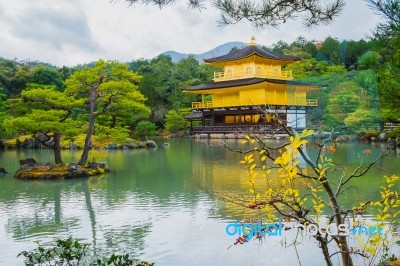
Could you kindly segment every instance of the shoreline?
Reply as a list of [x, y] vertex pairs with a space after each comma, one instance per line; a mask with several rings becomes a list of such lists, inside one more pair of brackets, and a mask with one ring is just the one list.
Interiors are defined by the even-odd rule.
[[[147, 140], [141, 141], [131, 139], [133, 140], [128, 140], [121, 143], [111, 141], [107, 141], [99, 142], [94, 141], [91, 148], [95, 150], [110, 149], [137, 149], [156, 148], [157, 144], [152, 140]], [[17, 150], [40, 149], [52, 149], [45, 146], [35, 139], [30, 137], [21, 137], [22, 141], [18, 138], [6, 139], [0, 139], [0, 150]], [[76, 141], [74, 141], [60, 146], [62, 150], [82, 150], [84, 145]]]

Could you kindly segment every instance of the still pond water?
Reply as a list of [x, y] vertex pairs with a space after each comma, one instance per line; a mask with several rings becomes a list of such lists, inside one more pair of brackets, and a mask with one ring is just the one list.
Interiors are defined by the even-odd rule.
[[[24, 260], [15, 257], [20, 251], [33, 249], [36, 245], [34, 241], [49, 242], [59, 238], [71, 236], [90, 244], [95, 256], [113, 253], [129, 253], [140, 259], [154, 262], [158, 265], [298, 265], [298, 255], [303, 265], [323, 265], [323, 259], [315, 241], [307, 239], [297, 246], [297, 251], [292, 247], [285, 247], [285, 239], [269, 237], [261, 246], [258, 242], [253, 241], [244, 245], [231, 246], [235, 239], [225, 233], [225, 228], [229, 223], [243, 219], [243, 208], [217, 201], [206, 192], [213, 190], [232, 192], [246, 190], [246, 174], [238, 163], [242, 156], [223, 148], [209, 147], [218, 145], [220, 141], [170, 140], [171, 146], [147, 150], [126, 150], [108, 151], [106, 159], [100, 159], [109, 165], [112, 171], [103, 177], [58, 181], [39, 181], [31, 182], [14, 180], [10, 173], [0, 179], [0, 265], [22, 265]], [[350, 206], [367, 194], [374, 199], [378, 198], [377, 186], [383, 184], [382, 175], [400, 174], [400, 149], [388, 156], [359, 181], [344, 195], [344, 205]], [[372, 153], [371, 158], [378, 155], [385, 146], [379, 145], [354, 144], [338, 144], [333, 158], [351, 169], [358, 160], [357, 156], [365, 149], [370, 149]], [[47, 150], [26, 151], [4, 151], [0, 153], [0, 166], [4, 167], [12, 174], [18, 167], [18, 160], [28, 157], [33, 157], [39, 161], [51, 161], [53, 155]], [[63, 151], [64, 161], [77, 161], [80, 152]], [[231, 141], [230, 146], [241, 145], [236, 141]]]

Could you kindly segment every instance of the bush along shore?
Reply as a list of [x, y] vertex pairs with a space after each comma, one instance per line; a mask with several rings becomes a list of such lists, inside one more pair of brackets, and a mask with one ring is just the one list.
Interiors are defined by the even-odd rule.
[[[92, 149], [131, 149], [154, 148], [158, 146], [154, 141], [150, 140], [146, 140], [142, 141], [133, 139], [127, 139], [124, 141], [114, 141], [105, 139], [100, 141], [92, 140]], [[9, 139], [4, 139], [0, 140], [0, 149], [6, 150], [19, 149], [44, 149], [49, 148], [42, 144], [36, 139], [30, 136], [20, 136], [15, 138]], [[84, 143], [84, 136], [80, 136], [74, 141], [63, 140], [61, 143], [61, 149], [83, 149]], [[52, 140], [48, 141], [51, 142]]]
[[[396, 147], [400, 147], [400, 137], [397, 136], [387, 132], [376, 132], [378, 133], [361, 132], [356, 135], [354, 134], [347, 135], [345, 134], [336, 134], [332, 137], [333, 141], [338, 143], [343, 142], [352, 142], [356, 141], [361, 142], [372, 142], [370, 143], [377, 142], [386, 143], [388, 149], [396, 149]], [[322, 133], [318, 134], [318, 133], [313, 136], [318, 138], [318, 137], [322, 138], [326, 137], [330, 134], [328, 133]]]

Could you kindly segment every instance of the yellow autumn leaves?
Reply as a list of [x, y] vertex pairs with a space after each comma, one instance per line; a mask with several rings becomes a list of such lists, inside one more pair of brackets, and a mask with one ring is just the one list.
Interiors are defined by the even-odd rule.
[[[300, 192], [296, 187], [296, 181], [299, 177], [299, 153], [298, 149], [308, 142], [305, 138], [313, 134], [314, 132], [310, 130], [305, 130], [300, 134], [296, 134], [289, 138], [289, 142], [280, 153], [273, 161], [273, 165], [267, 166], [267, 159], [269, 154], [263, 146], [259, 139], [256, 139], [246, 135], [242, 143], [248, 143], [253, 144], [257, 143], [260, 147], [254, 145], [253, 151], [245, 155], [243, 159], [239, 162], [246, 165], [249, 177], [247, 183], [249, 186], [249, 191], [253, 196], [253, 202], [250, 203], [251, 207], [255, 204], [262, 198], [264, 202], [284, 202], [290, 204], [294, 210], [301, 208], [307, 200], [307, 198], [302, 196]], [[262, 172], [261, 177], [266, 178], [267, 184], [267, 189], [261, 193], [255, 190], [255, 178], [259, 178], [256, 172]], [[279, 177], [279, 186], [271, 186], [269, 176], [268, 176], [272, 168], [277, 168], [277, 172]], [[324, 206], [318, 203], [316, 209], [320, 210]], [[268, 212], [273, 210], [266, 205], [264, 209]], [[272, 214], [268, 213], [266, 214], [269, 216]]]

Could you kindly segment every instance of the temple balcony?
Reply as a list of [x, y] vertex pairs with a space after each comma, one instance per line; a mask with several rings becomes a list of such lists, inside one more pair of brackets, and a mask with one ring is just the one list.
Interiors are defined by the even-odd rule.
[[192, 102], [192, 109], [201, 109], [222, 108], [228, 108], [244, 106], [261, 105], [295, 106], [315, 107], [318, 106], [318, 100], [314, 99], [298, 99], [287, 101], [289, 100], [282, 99], [278, 99], [275, 101], [267, 101], [256, 103], [247, 103], [235, 101], [227, 102], [214, 102], [210, 101], [198, 102]]
[[214, 78], [213, 80], [214, 82], [231, 80], [256, 77], [257, 78], [267, 78], [274, 79], [287, 80], [291, 80], [293, 79], [292, 72], [291, 70], [287, 71], [265, 70], [250, 69], [252, 70], [248, 71], [250, 70], [244, 71], [232, 71], [218, 72], [214, 72]]

